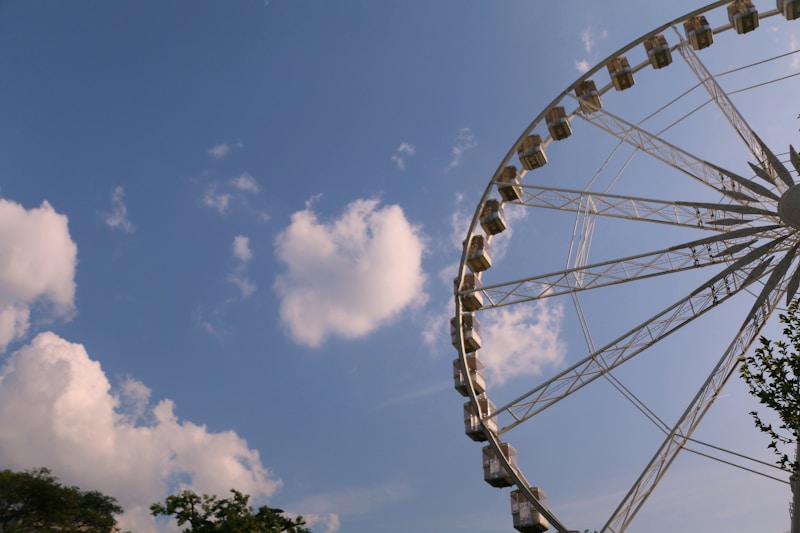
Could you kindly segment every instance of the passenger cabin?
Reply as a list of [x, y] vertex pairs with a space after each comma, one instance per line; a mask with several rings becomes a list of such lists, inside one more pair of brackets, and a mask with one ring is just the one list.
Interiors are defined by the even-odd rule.
[[547, 158], [541, 143], [541, 137], [537, 134], [532, 134], [523, 139], [517, 151], [519, 160], [523, 168], [527, 170], [532, 170], [544, 166], [547, 162]]
[[597, 110], [602, 108], [602, 104], [599, 93], [593, 80], [584, 80], [576, 85], [575, 92], [576, 96], [579, 100], [580, 105], [582, 112], [590, 114]]
[[644, 46], [647, 53], [650, 64], [655, 69], [659, 69], [669, 65], [672, 61], [671, 52], [665, 37], [662, 33], [651, 37], [644, 41]]
[[468, 379], [471, 379], [475, 393], [479, 395], [485, 393], [485, 378], [482, 371], [483, 365], [476, 353], [467, 353], [466, 359], [469, 376], [465, 375], [462, 370], [462, 366], [459, 359], [453, 360], [453, 368], [454, 388], [463, 396], [468, 396]]
[[[498, 457], [491, 446], [485, 446], [482, 450], [484, 476], [484, 480], [491, 485], [499, 488], [513, 486], [513, 481], [510, 475], [501, 463]], [[513, 446], [507, 443], [500, 443], [501, 452], [513, 468], [517, 468], [516, 451]]]
[[759, 25], [758, 11], [753, 4], [752, 0], [736, 0], [727, 6], [729, 23], [736, 29], [738, 34], [743, 34], [755, 30]]
[[519, 177], [516, 166], [508, 166], [503, 169], [498, 178], [497, 188], [499, 193], [504, 200], [508, 202], [518, 200], [520, 199], [522, 192]]
[[617, 91], [621, 91], [632, 87], [635, 83], [629, 62], [625, 56], [621, 56], [612, 60], [607, 64], [607, 68], [614, 86]]
[[[523, 533], [541, 533], [549, 529], [549, 523], [536, 509], [528, 500], [526, 496], [521, 490], [517, 489], [510, 493], [511, 509], [514, 529]], [[546, 498], [545, 492], [537, 487], [531, 487], [530, 490], [538, 501], [544, 505]]]
[[497, 199], [488, 199], [482, 207], [480, 218], [480, 224], [484, 232], [488, 235], [495, 235], [500, 233], [506, 229], [507, 225], [505, 220], [503, 207]]
[[777, 9], [782, 13], [787, 20], [794, 20], [800, 17], [800, 0], [776, 0]]
[[701, 15], [697, 15], [684, 22], [684, 28], [686, 37], [694, 50], [698, 50], [706, 48], [713, 44], [713, 32], [705, 16]]
[[546, 114], [546, 124], [551, 136], [555, 140], [562, 140], [568, 137], [573, 133], [570, 124], [569, 119], [563, 106], [558, 106], [549, 110]]
[[[464, 351], [468, 353], [477, 351], [481, 348], [480, 324], [473, 314], [466, 314], [461, 316], [461, 324], [463, 332], [464, 342]], [[454, 347], [458, 348], [459, 333], [458, 329], [459, 317], [453, 317], [450, 322], [451, 336], [451, 340]]]
[[497, 427], [496, 422], [493, 418], [484, 420], [483, 425], [481, 420], [495, 412], [495, 405], [485, 397], [478, 398], [478, 399], [478, 408], [471, 402], [464, 403], [464, 416], [465, 434], [470, 437], [473, 441], [480, 442], [485, 442], [488, 438], [484, 430], [484, 425], [491, 431], [496, 431]]
[[455, 285], [458, 280], [454, 278], [454, 288], [460, 293], [460, 299], [463, 310], [471, 312], [480, 309], [483, 304], [483, 295], [480, 291], [482, 286], [480, 278], [473, 273], [466, 273], [463, 279], [460, 287], [455, 287]]
[[488, 243], [483, 235], [473, 235], [470, 240], [467, 252], [467, 266], [475, 273], [484, 271], [491, 267], [492, 261], [489, 251]]

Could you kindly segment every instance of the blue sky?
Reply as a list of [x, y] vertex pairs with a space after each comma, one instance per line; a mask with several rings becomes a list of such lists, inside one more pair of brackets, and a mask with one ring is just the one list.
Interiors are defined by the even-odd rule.
[[[111, 493], [127, 508], [122, 524], [138, 533], [176, 530], [147, 516], [148, 505], [182, 486], [220, 495], [235, 487], [273, 506], [308, 517], [315, 533], [422, 532], [496, 533], [512, 530], [507, 493], [482, 482], [480, 446], [463, 435], [462, 398], [452, 389], [449, 320], [461, 241], [486, 184], [513, 143], [534, 117], [585, 70], [647, 31], [702, 5], [696, 2], [571, 2], [230, 0], [0, 2], [0, 325], [0, 468], [49, 467], [66, 482]], [[551, 506], [572, 529], [600, 528], [662, 439], [608, 384], [595, 383], [590, 391], [513, 435], [524, 473], [547, 492]], [[786, 531], [789, 486], [683, 453], [632, 526], [631, 531]], [[569, 363], [583, 342], [575, 322], [541, 308], [519, 308], [496, 314], [487, 333], [487, 373], [499, 404]], [[674, 422], [738, 328], [748, 307], [747, 300], [733, 302], [696, 327], [652, 350], [671, 356], [631, 362], [617, 376]], [[496, 272], [501, 279], [530, 264], [535, 273], [562, 268], [572, 219], [508, 209], [514, 235], [498, 243]], [[777, 153], [797, 145], [796, 79], [738, 95], [735, 103]], [[714, 72], [799, 48], [800, 24], [773, 17], [750, 35], [723, 35], [701, 57]], [[747, 414], [755, 406], [735, 378], [698, 432], [698, 438], [773, 462]], [[676, 287], [645, 283], [585, 301], [598, 338], [632, 327], [640, 308], [651, 313], [671, 298]], [[671, 130], [669, 140], [750, 177], [744, 148], [720, 116], [706, 108], [694, 123]], [[678, 71], [642, 72], [632, 90], [607, 97], [632, 117], [666, 102], [690, 81]], [[613, 145], [588, 136], [580, 143], [551, 146], [550, 159], [567, 175], [595, 170]], [[638, 228], [598, 235], [592, 251], [599, 257], [646, 249], [661, 233]], [[796, 55], [729, 81], [732, 89], [798, 71]], [[639, 196], [693, 196], [691, 185], [630, 182]], [[652, 169], [636, 158], [628, 175]], [[692, 288], [703, 275], [674, 281]]]

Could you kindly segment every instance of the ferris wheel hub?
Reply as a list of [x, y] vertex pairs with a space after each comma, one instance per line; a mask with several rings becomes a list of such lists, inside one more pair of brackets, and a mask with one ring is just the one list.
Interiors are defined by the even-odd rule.
[[778, 212], [784, 223], [796, 229], [800, 229], [800, 185], [794, 185], [785, 192], [780, 199], [778, 205]]

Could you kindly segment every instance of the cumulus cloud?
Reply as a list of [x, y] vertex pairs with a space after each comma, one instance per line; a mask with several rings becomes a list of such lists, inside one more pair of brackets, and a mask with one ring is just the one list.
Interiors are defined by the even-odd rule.
[[112, 193], [111, 200], [111, 210], [102, 214], [104, 224], [113, 230], [119, 229], [125, 233], [133, 233], [135, 229], [128, 215], [127, 208], [124, 202], [124, 188], [121, 186], [116, 186]]
[[477, 146], [477, 142], [470, 128], [465, 127], [460, 129], [451, 150], [451, 161], [445, 169], [445, 171], [449, 171], [459, 166], [465, 152]]
[[398, 147], [395, 152], [391, 157], [391, 159], [397, 166], [398, 170], [405, 170], [405, 160], [407, 156], [413, 156], [415, 153], [415, 147], [407, 142], [402, 142]]
[[237, 189], [241, 191], [249, 192], [255, 194], [259, 193], [260, 188], [254, 177], [247, 172], [244, 172], [239, 176], [231, 180], [232, 185]]
[[349, 204], [339, 218], [328, 222], [320, 221], [309, 202], [305, 209], [292, 215], [290, 224], [275, 239], [275, 252], [278, 259], [285, 267], [285, 272], [277, 276], [274, 287], [280, 299], [280, 315], [292, 338], [298, 343], [313, 347], [319, 346], [330, 336], [353, 338], [364, 336], [397, 316], [403, 310], [423, 304], [426, 299], [424, 288], [426, 278], [421, 264], [424, 245], [420, 229], [409, 223], [400, 207], [396, 205], [382, 206], [374, 199], [360, 199]]
[[19, 204], [0, 198], [0, 352], [4, 351], [10, 342], [24, 338], [30, 327], [31, 315], [34, 309], [39, 310], [42, 321], [57, 318], [68, 319], [74, 312], [75, 283], [74, 279], [78, 248], [69, 235], [67, 217], [57, 213], [47, 201], [43, 202], [40, 207], [27, 210]]
[[239, 262], [228, 277], [228, 281], [232, 283], [238, 287], [240, 291], [240, 298], [245, 299], [255, 292], [257, 286], [250, 281], [247, 272], [247, 263], [252, 259], [253, 255], [249, 243], [249, 238], [245, 236], [239, 235], [234, 238], [232, 250], [234, 256]]
[[482, 341], [484, 348], [481, 352], [481, 357], [486, 367], [487, 378], [497, 385], [505, 383], [509, 378], [540, 374], [545, 366], [558, 366], [564, 361], [566, 346], [559, 336], [563, 315], [563, 307], [543, 300], [535, 303], [496, 309], [480, 315]]
[[[282, 482], [264, 467], [257, 451], [249, 448], [245, 440], [232, 431], [213, 432], [204, 426], [178, 419], [173, 401], [166, 399], [153, 405], [149, 403], [150, 390], [143, 384], [129, 378], [117, 390], [113, 389], [99, 363], [91, 359], [82, 345], [70, 343], [48, 331], [37, 335], [29, 344], [14, 352], [0, 369], [0, 464], [13, 469], [24, 469], [46, 465], [65, 483], [98, 490], [118, 498], [125, 511], [121, 518], [122, 528], [147, 533], [158, 531], [159, 527], [149, 515], [149, 504], [174, 491], [187, 487], [198, 492], [223, 495], [233, 486], [259, 500], [268, 499], [280, 486]], [[161, 531], [170, 530], [168, 525], [161, 525]], [[136, 423], [144, 417], [147, 423]]]

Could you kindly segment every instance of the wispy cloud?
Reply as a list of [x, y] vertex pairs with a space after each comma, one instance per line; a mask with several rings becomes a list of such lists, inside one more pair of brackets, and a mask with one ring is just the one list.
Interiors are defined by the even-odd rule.
[[235, 200], [237, 203], [246, 204], [248, 195], [257, 195], [261, 190], [259, 185], [255, 178], [249, 173], [245, 171], [238, 176], [223, 182], [216, 181], [207, 185], [203, 197], [202, 201], [204, 205], [213, 209], [224, 216]]
[[215, 210], [220, 214], [225, 214], [230, 204], [232, 196], [230, 193], [220, 193], [216, 185], [212, 185], [207, 188], [203, 198], [203, 204]]
[[477, 142], [473, 133], [468, 126], [460, 129], [451, 150], [451, 159], [449, 165], [445, 168], [445, 172], [449, 171], [459, 166], [465, 152], [477, 146]]
[[238, 141], [234, 143], [225, 142], [217, 144], [208, 149], [208, 153], [212, 158], [217, 159], [221, 159], [225, 157], [230, 153], [233, 148], [238, 148], [240, 149], [244, 147], [243, 141]]
[[578, 71], [584, 74], [587, 70], [588, 71], [591, 66], [588, 60], [576, 60], [575, 62], [575, 66]]
[[113, 230], [119, 229], [125, 233], [133, 233], [135, 229], [128, 215], [126, 204], [124, 202], [124, 188], [121, 186], [116, 186], [112, 193], [111, 200], [111, 210], [102, 214], [103, 222], [108, 227]]
[[407, 142], [402, 142], [398, 147], [395, 152], [391, 157], [391, 159], [396, 165], [399, 170], [405, 170], [405, 161], [406, 157], [415, 155], [415, 147]]
[[257, 194], [260, 192], [260, 188], [254, 177], [247, 172], [243, 172], [242, 174], [232, 179], [231, 184], [237, 189], [241, 191]]
[[238, 263], [229, 275], [227, 279], [239, 288], [241, 299], [245, 299], [252, 295], [258, 287], [250, 281], [247, 271], [248, 263], [252, 260], [253, 254], [250, 248], [249, 241], [249, 237], [238, 235], [234, 237], [232, 249], [233, 255], [237, 259]]
[[598, 40], [605, 40], [608, 36], [607, 32], [605, 29], [597, 31], [589, 25], [581, 34], [581, 39], [584, 44], [585, 52], [591, 55], [594, 51], [595, 46]]
[[452, 382], [448, 381], [409, 392], [390, 398], [381, 403], [376, 405], [367, 412], [374, 413], [383, 409], [406, 403], [411, 402], [434, 395], [438, 394], [444, 391], [450, 391], [453, 386]]
[[365, 515], [387, 506], [397, 504], [408, 499], [412, 494], [412, 487], [406, 483], [388, 482], [374, 486], [359, 488], [354, 488], [308, 496], [285, 506], [289, 509], [306, 509], [313, 513], [325, 516], [333, 514], [340, 516], [352, 516]]
[[598, 42], [598, 41], [607, 39], [608, 34], [606, 29], [598, 30], [589, 25], [586, 29], [581, 32], [581, 39], [584, 45], [584, 51], [588, 57], [576, 61], [575, 64], [577, 70], [581, 72], [586, 72], [591, 66], [591, 61], [596, 57], [595, 48]]

